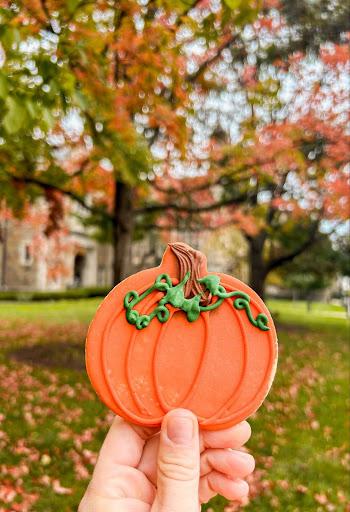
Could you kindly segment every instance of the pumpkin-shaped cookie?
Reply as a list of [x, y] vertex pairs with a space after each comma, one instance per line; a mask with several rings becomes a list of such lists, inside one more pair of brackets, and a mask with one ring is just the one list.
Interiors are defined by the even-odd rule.
[[159, 267], [144, 270], [127, 278], [115, 287], [102, 302], [89, 328], [86, 345], [86, 361], [88, 374], [94, 388], [103, 402], [117, 414], [134, 423], [147, 426], [159, 426], [166, 412], [174, 408], [188, 408], [196, 414], [202, 428], [216, 430], [236, 424], [249, 416], [258, 409], [268, 392], [275, 373], [277, 358], [277, 339], [272, 319], [265, 305], [255, 292], [239, 280], [221, 273], [207, 273], [206, 256], [183, 243], [175, 243], [168, 246]]

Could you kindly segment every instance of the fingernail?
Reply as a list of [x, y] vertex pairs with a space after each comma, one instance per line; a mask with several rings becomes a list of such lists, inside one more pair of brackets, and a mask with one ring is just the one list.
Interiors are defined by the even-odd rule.
[[249, 493], [249, 486], [247, 482], [246, 481], [237, 479], [235, 482], [236, 484], [236, 489], [237, 498], [240, 499], [248, 495]]
[[236, 451], [235, 454], [236, 457], [237, 455], [240, 460], [241, 458], [242, 463], [245, 464], [249, 472], [253, 472], [255, 468], [255, 461], [254, 457], [250, 454], [245, 452]]
[[235, 456], [236, 456], [246, 461], [249, 460], [249, 461], [253, 459], [253, 456], [250, 454], [249, 453], [237, 450], [234, 450]]
[[188, 416], [181, 415], [177, 415], [173, 414], [168, 417], [167, 422], [166, 429], [167, 437], [175, 444], [185, 446], [190, 445], [194, 435], [194, 422], [192, 417]]

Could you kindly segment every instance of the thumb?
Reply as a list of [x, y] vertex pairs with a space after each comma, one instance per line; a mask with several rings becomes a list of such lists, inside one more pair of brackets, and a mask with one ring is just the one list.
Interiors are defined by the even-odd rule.
[[157, 493], [152, 512], [163, 512], [167, 511], [176, 512], [199, 512], [199, 504], [198, 490], [200, 473], [200, 460], [198, 422], [196, 416], [188, 410], [182, 409], [171, 410], [164, 418], [161, 430], [158, 457]]

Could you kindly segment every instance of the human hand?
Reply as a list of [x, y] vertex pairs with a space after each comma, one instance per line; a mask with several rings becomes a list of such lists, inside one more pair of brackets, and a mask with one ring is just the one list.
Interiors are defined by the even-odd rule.
[[248, 485], [243, 479], [254, 470], [254, 460], [251, 455], [238, 450], [249, 439], [251, 432], [249, 424], [244, 422], [225, 430], [217, 431], [199, 431], [197, 419], [189, 410], [177, 409], [168, 413], [164, 418], [160, 433], [157, 429], [134, 426], [119, 418], [115, 418], [101, 449], [92, 479], [80, 504], [78, 512], [199, 512], [201, 503], [208, 502], [214, 495], [220, 494], [231, 500], [240, 500], [248, 494]]

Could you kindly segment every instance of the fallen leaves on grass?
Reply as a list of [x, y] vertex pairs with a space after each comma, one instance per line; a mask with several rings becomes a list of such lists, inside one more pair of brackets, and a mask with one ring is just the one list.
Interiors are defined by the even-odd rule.
[[32, 493], [26, 492], [22, 485], [18, 484], [8, 483], [4, 482], [6, 483], [0, 484], [0, 501], [6, 505], [11, 504], [11, 509], [0, 506], [0, 512], [28, 512], [32, 509], [32, 505], [38, 500], [39, 496], [37, 493]]
[[[86, 326], [79, 324], [54, 326], [18, 323], [15, 327], [3, 322], [0, 325], [0, 341], [6, 355], [1, 354], [0, 364], [1, 379], [0, 384], [1, 407], [0, 424], [0, 445], [2, 457], [10, 463], [0, 464], [1, 481], [0, 494], [0, 512], [23, 512], [35, 510], [34, 505], [43, 493], [52, 492], [55, 496], [69, 497], [75, 492], [77, 480], [86, 481], [90, 478], [97, 456], [97, 449], [100, 444], [97, 433], [103, 429], [107, 430], [110, 415], [98, 401], [88, 382], [85, 372], [71, 371], [68, 363], [67, 368], [53, 370], [52, 363], [47, 368], [42, 360], [30, 361], [31, 347], [41, 346], [40, 354], [45, 354], [44, 363], [54, 344], [69, 362], [70, 340], [74, 341], [75, 356], [80, 358], [79, 366], [75, 363], [74, 367], [84, 367], [84, 341]], [[90, 425], [82, 428], [83, 406], [88, 406], [93, 403], [97, 404], [97, 410], [103, 411], [102, 415], [91, 416], [86, 420]], [[29, 357], [28, 362], [16, 356], [22, 353]], [[65, 482], [74, 483], [73, 487]], [[34, 354], [39, 353], [35, 347]]]
[[[113, 416], [98, 400], [90, 386], [84, 370], [84, 342], [86, 325], [77, 323], [57, 326], [19, 322], [15, 325], [0, 320], [0, 341], [2, 349], [0, 353], [0, 395], [2, 400], [0, 418], [0, 439], [1, 461], [0, 512], [50, 512], [54, 510], [76, 511], [77, 503], [95, 465], [99, 448]], [[282, 334], [286, 341], [281, 344], [280, 364], [276, 381], [268, 398], [252, 419], [253, 434], [250, 448], [257, 461], [257, 470], [249, 477], [250, 497], [242, 503], [230, 503], [211, 510], [231, 512], [254, 509], [256, 498], [265, 506], [260, 510], [283, 510], [289, 504], [297, 503], [295, 510], [312, 509], [331, 512], [346, 509], [348, 497], [342, 489], [321, 479], [305, 476], [308, 466], [319, 459], [319, 466], [328, 464], [344, 471], [349, 469], [350, 461], [345, 440], [336, 444], [337, 425], [333, 423], [334, 417], [320, 414], [320, 405], [327, 404], [326, 387], [333, 375], [325, 374], [320, 364], [328, 360], [337, 367], [337, 379], [332, 383], [331, 392], [341, 393], [342, 361], [337, 351], [333, 354], [328, 345], [319, 341], [321, 333], [304, 330], [301, 336], [298, 330]], [[299, 433], [307, 433], [306, 442], [318, 448], [307, 455], [309, 460], [303, 458], [303, 447], [298, 438]], [[39, 504], [43, 495], [52, 508]]]
[[59, 495], [67, 495], [72, 494], [72, 489], [62, 486], [59, 480], [60, 479], [54, 479], [52, 482], [52, 487], [55, 493]]

